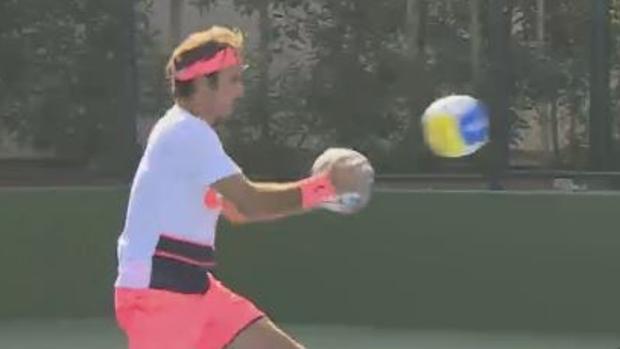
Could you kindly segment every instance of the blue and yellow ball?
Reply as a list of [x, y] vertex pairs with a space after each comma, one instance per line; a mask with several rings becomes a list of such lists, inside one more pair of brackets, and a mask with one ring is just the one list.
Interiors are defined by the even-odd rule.
[[486, 107], [478, 99], [465, 95], [452, 95], [435, 100], [426, 110], [422, 117], [422, 127], [425, 142], [433, 153], [441, 157], [456, 158], [473, 154], [489, 141], [489, 117]]

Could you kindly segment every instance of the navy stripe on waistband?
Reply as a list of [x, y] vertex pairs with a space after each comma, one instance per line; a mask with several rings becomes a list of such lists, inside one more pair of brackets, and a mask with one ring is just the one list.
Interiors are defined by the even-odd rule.
[[156, 247], [156, 253], [159, 252], [163, 254], [166, 254], [178, 256], [194, 261], [198, 264], [202, 265], [207, 264], [213, 264], [215, 261], [215, 252], [212, 246], [199, 244], [182, 240], [177, 238], [161, 234]]

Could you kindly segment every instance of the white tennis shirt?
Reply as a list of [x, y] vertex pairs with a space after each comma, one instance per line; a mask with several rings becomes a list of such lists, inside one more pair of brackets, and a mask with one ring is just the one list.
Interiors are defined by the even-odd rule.
[[215, 239], [215, 230], [220, 211], [206, 208], [204, 198], [210, 185], [217, 180], [241, 172], [240, 168], [226, 153], [217, 134], [209, 124], [175, 104], [156, 124], [150, 133], [146, 148], [132, 183], [124, 227], [118, 241], [118, 275], [115, 287], [147, 288], [151, 275], [151, 261], [159, 238], [162, 234], [186, 241], [213, 246]]

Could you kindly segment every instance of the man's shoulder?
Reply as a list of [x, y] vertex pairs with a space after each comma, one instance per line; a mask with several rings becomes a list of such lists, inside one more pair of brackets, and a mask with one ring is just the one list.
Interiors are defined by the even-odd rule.
[[190, 149], [194, 152], [200, 152], [216, 150], [222, 146], [219, 136], [212, 127], [205, 122], [186, 112], [179, 108], [173, 107], [161, 118], [157, 122], [153, 128], [149, 138], [147, 147], [154, 151], [159, 150], [167, 152], [177, 149], [186, 152]]

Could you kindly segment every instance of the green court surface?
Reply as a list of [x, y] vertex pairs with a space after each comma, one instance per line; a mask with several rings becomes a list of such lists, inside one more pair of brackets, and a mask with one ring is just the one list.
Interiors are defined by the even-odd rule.
[[[465, 332], [436, 330], [432, 331], [420, 331], [320, 325], [286, 325], [281, 326], [309, 348], [336, 349], [402, 349], [406, 348], [427, 349], [620, 349], [620, 334], [550, 334], [495, 332]], [[81, 320], [17, 320], [0, 322], [0, 348], [5, 349], [120, 349], [125, 347], [123, 337], [111, 319], [83, 319]]]

